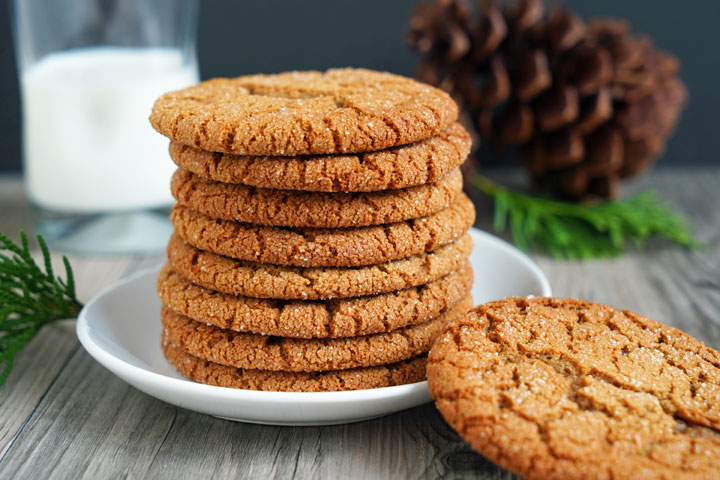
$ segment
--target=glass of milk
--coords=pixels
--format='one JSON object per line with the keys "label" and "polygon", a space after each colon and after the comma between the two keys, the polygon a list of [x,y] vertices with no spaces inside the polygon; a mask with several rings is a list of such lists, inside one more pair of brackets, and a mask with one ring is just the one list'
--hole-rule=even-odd
{"label": "glass of milk", "polygon": [[13,13],[16,54],[22,96],[23,162],[27,195],[37,214],[36,228],[55,249],[84,252],[146,252],[163,250],[171,230],[166,211],[172,202],[168,183],[174,168],[167,151],[168,141],[151,128],[148,119],[154,100],[165,92],[182,88],[199,80],[195,48],[196,0],[13,0]]}

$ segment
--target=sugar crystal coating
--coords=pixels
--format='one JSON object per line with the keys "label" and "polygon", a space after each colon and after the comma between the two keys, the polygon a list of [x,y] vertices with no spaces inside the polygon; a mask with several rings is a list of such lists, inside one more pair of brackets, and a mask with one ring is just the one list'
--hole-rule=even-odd
{"label": "sugar crystal coating", "polygon": [[464,162],[470,151],[470,136],[458,123],[434,137],[411,144],[374,152],[362,152],[355,154],[290,157],[284,156],[242,156],[202,150],[175,142],[170,143],[170,156],[177,165],[201,177],[226,183],[234,183],[266,188],[329,192],[376,191],[411,187],[437,181]]}
{"label": "sugar crystal coating", "polygon": [[168,259],[175,270],[191,282],[209,289],[229,294],[263,298],[311,300],[362,296],[390,292],[424,284],[442,277],[460,268],[467,259],[472,248],[472,240],[468,234],[449,244],[430,252],[377,265],[351,268],[337,267],[299,267],[277,266],[233,259],[199,250],[184,241],[175,233],[168,243]]}
{"label": "sugar crystal coating", "polygon": [[322,372],[291,372],[243,369],[218,364],[192,356],[170,342],[163,333],[162,349],[166,358],[180,373],[197,382],[231,388],[271,391],[297,391],[302,392],[341,391],[378,388],[419,382],[425,379],[426,356],[418,356],[395,364]]}
{"label": "sugar crystal coating", "polygon": [[720,353],[676,329],[631,312],[583,301],[546,298],[510,298],[480,306],[454,321],[439,338],[429,355],[427,372],[430,391],[445,419],[479,452],[500,465],[527,478],[600,479],[704,479],[717,478],[720,466]]}
{"label": "sugar crystal coating", "polygon": [[222,183],[204,179],[182,169],[178,169],[173,176],[171,183],[171,192],[180,204],[215,218],[272,226],[310,227],[321,228],[353,227],[398,222],[433,214],[451,205],[462,192],[462,176],[458,168],[437,182],[403,189],[377,192],[345,193],[324,193],[255,188],[244,185]]}
{"label": "sugar crystal coating", "polygon": [[272,264],[308,267],[345,267],[371,265],[432,251],[457,239],[471,227],[476,215],[472,202],[464,194],[460,194],[456,201],[448,207],[427,217],[382,225],[331,229],[291,228],[270,227],[213,218],[178,204],[173,209],[171,218],[176,233],[188,243],[200,249],[234,258]]}
{"label": "sugar crystal coating", "polygon": [[458,110],[454,101],[443,91],[401,76],[360,69],[337,69],[324,72],[291,72],[273,75],[254,75],[229,79],[218,77],[178,91],[166,93],[155,102],[149,121],[157,131],[179,143],[205,150],[247,155],[283,155],[330,154],[374,151],[423,140],[437,134],[452,125],[457,118]]}
{"label": "sugar crystal coating", "polygon": [[322,339],[302,339],[262,335],[228,330],[198,322],[177,313],[164,306],[161,315],[166,336],[174,344],[193,356],[220,364],[241,368],[280,371],[321,371],[373,366],[398,362],[427,352],[440,331],[448,322],[472,307],[472,299],[467,296],[446,312],[424,323],[404,327],[387,332],[346,338]]}
{"label": "sugar crystal coating", "polygon": [[329,338],[350,337],[390,331],[398,328],[425,322],[445,312],[468,294],[472,283],[472,270],[466,262],[458,270],[427,284],[384,294],[324,301],[311,301],[264,299],[224,294],[192,284],[174,271],[169,264],[164,266],[158,278],[157,287],[161,301],[175,311],[200,322],[226,329],[295,338]]}

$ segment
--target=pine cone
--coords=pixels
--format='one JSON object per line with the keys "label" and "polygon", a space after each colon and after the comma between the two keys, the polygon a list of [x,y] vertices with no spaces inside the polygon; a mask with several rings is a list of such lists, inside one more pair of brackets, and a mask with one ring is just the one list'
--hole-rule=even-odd
{"label": "pine cone", "polygon": [[649,38],[631,35],[627,22],[607,19],[584,23],[576,14],[558,7],[546,15],[541,0],[520,0],[502,10],[492,1],[484,1],[473,12],[466,0],[438,0],[434,3],[420,5],[412,15],[408,42],[424,54],[417,73],[419,79],[440,87],[451,93],[467,111],[481,137],[498,147],[516,145],[518,157],[536,182],[567,198],[581,200],[591,196],[612,197],[617,194],[620,179],[641,173],[662,153],[686,100],[686,89],[677,76],[679,64],[671,55],[654,49]]}

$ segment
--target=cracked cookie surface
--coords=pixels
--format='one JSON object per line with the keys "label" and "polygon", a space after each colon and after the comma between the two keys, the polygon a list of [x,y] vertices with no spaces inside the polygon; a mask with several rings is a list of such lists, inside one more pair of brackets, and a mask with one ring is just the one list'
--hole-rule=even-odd
{"label": "cracked cookie surface", "polygon": [[475,211],[472,203],[467,196],[461,193],[457,200],[447,208],[429,216],[385,225],[332,229],[288,228],[263,226],[213,218],[178,204],[174,206],[171,217],[175,232],[188,243],[202,250],[239,259],[273,264],[307,267],[350,267],[377,264],[430,251],[456,240],[472,226],[475,218]]}
{"label": "cracked cookie surface", "polygon": [[361,267],[298,267],[280,266],[239,260],[199,250],[183,241],[177,234],[173,234],[168,244],[168,259],[177,272],[193,283],[218,292],[260,298],[317,300],[321,299],[355,297],[396,291],[424,284],[440,278],[458,269],[467,261],[472,249],[472,241],[468,233],[456,241],[430,252],[380,264]]}
{"label": "cracked cookie surface", "polygon": [[161,346],[165,357],[180,373],[196,382],[230,388],[270,391],[313,392],[354,390],[378,388],[419,382],[425,380],[426,355],[420,356],[393,364],[341,370],[318,372],[290,372],[242,369],[218,364],[192,356],[170,342],[163,333]]}
{"label": "cracked cookie surface", "polygon": [[426,353],[441,330],[453,319],[472,307],[472,299],[467,296],[446,312],[424,323],[400,328],[389,332],[354,337],[326,339],[299,339],[238,332],[198,322],[179,314],[164,305],[161,314],[165,335],[169,341],[191,355],[220,364],[248,369],[299,372],[335,370],[391,364]]}
{"label": "cracked cookie surface", "polygon": [[385,332],[410,325],[423,323],[445,312],[469,293],[473,277],[470,263],[466,263],[456,271],[428,284],[378,295],[323,301],[287,301],[236,296],[216,292],[193,284],[175,272],[169,264],[165,265],[158,276],[157,289],[161,301],[175,311],[202,323],[208,323],[225,329],[286,337],[307,338],[326,338],[349,337]]}
{"label": "cracked cookie surface", "polygon": [[462,176],[458,168],[437,182],[403,189],[377,192],[335,193],[307,192],[288,190],[264,189],[236,184],[227,184],[205,179],[183,169],[178,169],[171,179],[171,192],[179,203],[214,218],[271,226],[308,227],[324,228],[355,227],[399,222],[434,214],[452,204],[462,191]]}
{"label": "cracked cookie surface", "polygon": [[374,152],[364,152],[353,155],[329,155],[293,157],[273,156],[242,156],[202,150],[172,141],[169,148],[171,158],[179,166],[201,177],[225,183],[248,185],[263,188],[329,192],[375,191],[404,188],[435,182],[463,163],[469,154],[471,141],[469,135],[460,124],[455,124],[446,130],[433,137],[411,144]]}
{"label": "cracked cookie surface", "polygon": [[679,330],[633,313],[583,301],[548,298],[511,298],[479,306],[450,324],[430,351],[427,370],[430,392],[444,417],[477,451],[503,467],[531,479],[716,479],[720,468],[720,354]]}
{"label": "cracked cookie surface", "polygon": [[333,69],[326,72],[311,71],[212,79],[184,89],[164,94],[154,104],[149,121],[157,131],[177,142],[204,150],[249,155],[281,155],[328,154],[374,151],[411,143],[434,136],[454,123],[458,114],[457,104],[442,90],[401,76],[361,69]]}

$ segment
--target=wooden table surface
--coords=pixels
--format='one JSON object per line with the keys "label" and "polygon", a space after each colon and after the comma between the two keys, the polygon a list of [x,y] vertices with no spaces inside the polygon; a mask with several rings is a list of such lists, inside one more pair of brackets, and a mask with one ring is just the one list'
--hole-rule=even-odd
{"label": "wooden table surface", "polygon": [[[276,427],[231,422],[171,406],[131,387],[94,361],[79,344],[74,331],[75,321],[65,321],[45,327],[19,355],[7,384],[0,389],[0,476],[7,478],[219,478],[236,477],[259,478],[463,478],[504,479],[515,478],[477,455],[448,427],[431,403],[375,420],[346,425],[323,427]],[[543,256],[534,257],[549,277],[555,295],[582,298],[627,308],[680,328],[718,349],[720,342],[720,168],[659,169],[630,185],[628,191],[655,187],[668,202],[689,217],[706,249],[693,252],[656,241],[643,251],[632,251],[618,259],[585,262],[559,261]],[[108,257],[69,256],[76,275],[80,299],[84,301],[106,286],[138,269],[162,262],[161,256],[135,255]],[[30,212],[18,177],[0,177],[0,230],[16,239],[20,228],[31,230]],[[480,204],[479,227],[489,226],[489,206]]]}

